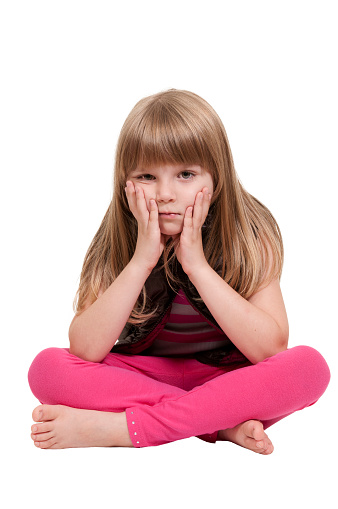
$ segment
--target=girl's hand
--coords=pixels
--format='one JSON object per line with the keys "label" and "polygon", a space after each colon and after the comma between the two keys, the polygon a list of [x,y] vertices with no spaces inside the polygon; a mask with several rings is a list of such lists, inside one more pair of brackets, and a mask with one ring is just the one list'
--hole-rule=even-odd
{"label": "girl's hand", "polygon": [[201,192],[198,192],[195,198],[194,206],[189,206],[185,212],[183,229],[180,235],[179,242],[175,249],[176,256],[184,271],[188,276],[207,263],[204,253],[202,241],[202,227],[207,217],[211,199],[208,188],[204,187]]}
{"label": "girl's hand", "polygon": [[125,189],[129,207],[138,223],[138,238],[133,259],[144,266],[150,271],[155,267],[163,251],[166,242],[166,238],[161,232],[159,227],[158,210],[155,200],[150,200],[150,210],[148,210],[144,194],[143,189],[134,185],[132,181],[127,181]]}

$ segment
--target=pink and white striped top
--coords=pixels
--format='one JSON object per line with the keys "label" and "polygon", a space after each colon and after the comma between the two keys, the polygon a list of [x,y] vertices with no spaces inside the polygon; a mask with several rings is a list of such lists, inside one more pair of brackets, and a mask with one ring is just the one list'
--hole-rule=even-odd
{"label": "pink and white striped top", "polygon": [[171,312],[168,320],[163,330],[159,333],[150,347],[142,353],[142,355],[165,356],[187,356],[202,351],[212,350],[220,347],[229,344],[229,339],[223,334],[210,325],[204,317],[190,305],[183,291],[180,289],[172,304]]}

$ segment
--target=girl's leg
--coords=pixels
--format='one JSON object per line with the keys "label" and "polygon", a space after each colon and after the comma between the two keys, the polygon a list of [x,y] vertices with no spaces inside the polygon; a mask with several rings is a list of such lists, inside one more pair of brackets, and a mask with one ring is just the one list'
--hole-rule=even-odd
{"label": "girl's leg", "polygon": [[[114,354],[110,354],[100,363],[89,362],[70,354],[67,348],[47,348],[38,354],[29,369],[28,378],[32,392],[41,403],[54,405],[59,404],[77,408],[117,412],[123,412],[128,407],[139,404],[153,405],[163,401],[183,395],[187,392],[179,388],[181,376],[180,363],[165,366],[164,359],[144,356]],[[168,383],[156,380],[151,376],[156,376],[157,371],[167,377]],[[173,366],[177,366],[176,372]]]}
{"label": "girl's leg", "polygon": [[131,439],[135,447],[154,446],[193,436],[211,433],[215,430],[231,429],[239,424],[253,419],[261,421],[265,427],[292,413],[315,403],[325,390],[329,382],[330,376],[329,368],[321,355],[311,347],[299,346],[282,352],[260,363],[222,374],[193,389],[186,393],[153,405],[137,404],[126,409],[126,416]]}
{"label": "girl's leg", "polygon": [[[216,442],[218,431],[200,431],[229,429],[248,419],[261,420],[266,427],[296,410],[314,403],[324,391],[329,379],[329,370],[324,360],[318,352],[308,347],[296,347],[256,365],[226,373],[221,369],[204,365],[192,360],[161,358],[132,355],[109,354],[103,363],[89,363],[69,354],[67,349],[50,348],[40,353],[33,362],[29,374],[29,380],[33,392],[41,402],[51,405],[70,405],[68,407],[101,410],[93,413],[110,416],[127,416],[128,432],[128,441],[137,447],[160,444],[196,435],[203,440]],[[127,407],[127,412],[119,414],[113,412],[123,412]],[[108,430],[112,427],[109,419]],[[85,420],[82,413],[80,421]]]}
{"label": "girl's leg", "polygon": [[[100,417],[104,420],[103,413],[110,412],[112,417],[117,416],[121,417],[126,408],[137,404],[146,405],[154,405],[183,395],[187,392],[181,388],[184,383],[184,359],[161,358],[133,355],[109,354],[102,363],[94,363],[85,361],[69,353],[68,349],[54,348],[48,348],[37,355],[30,368],[28,375],[29,383],[33,393],[41,403],[48,405],[61,405],[75,409],[83,409],[100,411]],[[33,412],[37,412],[36,421],[51,420],[55,419],[61,411],[66,412],[65,408],[49,408],[46,420],[38,417],[38,408]],[[200,437],[202,440],[215,442],[217,437],[217,431],[212,434],[206,434]],[[88,418],[91,422],[99,416],[88,413],[81,418],[83,422]],[[36,427],[39,433],[44,430],[50,432],[51,426],[40,425]],[[106,420],[100,424],[111,427],[111,420]],[[72,419],[76,422],[77,414],[73,412]],[[84,446],[83,442],[71,446]],[[107,445],[96,441],[95,445]],[[124,413],[125,427],[128,432]],[[115,423],[121,425],[121,419]],[[45,434],[45,439],[50,436]]]}

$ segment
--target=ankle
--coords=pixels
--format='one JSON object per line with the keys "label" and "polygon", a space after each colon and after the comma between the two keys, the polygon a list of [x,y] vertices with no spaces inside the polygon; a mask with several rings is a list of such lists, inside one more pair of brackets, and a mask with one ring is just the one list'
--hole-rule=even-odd
{"label": "ankle", "polygon": [[134,447],[132,442],[130,438],[128,426],[127,421],[126,412],[118,413],[119,417],[119,425],[120,423],[119,430],[120,434],[119,435],[119,445],[123,447]]}
{"label": "ankle", "polygon": [[228,441],[227,435],[226,432],[228,430],[219,430],[218,433],[217,437],[217,441]]}

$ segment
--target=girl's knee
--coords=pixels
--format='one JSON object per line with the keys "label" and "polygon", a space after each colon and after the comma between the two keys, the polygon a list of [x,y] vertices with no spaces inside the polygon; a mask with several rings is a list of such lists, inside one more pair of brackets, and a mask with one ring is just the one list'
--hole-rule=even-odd
{"label": "girl's knee", "polygon": [[302,359],[302,361],[307,363],[314,367],[317,367],[318,370],[324,374],[330,376],[330,371],[327,362],[319,351],[312,347],[304,345],[300,345],[292,348],[289,350],[294,352],[298,356]]}
{"label": "girl's knee", "polygon": [[62,358],[67,351],[66,349],[52,347],[43,350],[35,357],[30,367],[28,376],[30,377],[37,371],[42,371],[49,370],[50,367],[59,361],[60,357]]}
{"label": "girl's knee", "polygon": [[318,398],[326,389],[330,380],[330,369],[324,357],[315,349],[309,346],[302,345],[286,350],[292,354],[295,367],[302,371],[310,386],[312,383],[317,387],[319,395]]}
{"label": "girl's knee", "polygon": [[40,352],[34,359],[28,371],[28,382],[33,393],[41,402],[48,385],[52,384],[54,379],[59,377],[60,373],[59,372],[65,362],[65,358],[69,355],[67,349],[51,347]]}

